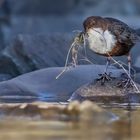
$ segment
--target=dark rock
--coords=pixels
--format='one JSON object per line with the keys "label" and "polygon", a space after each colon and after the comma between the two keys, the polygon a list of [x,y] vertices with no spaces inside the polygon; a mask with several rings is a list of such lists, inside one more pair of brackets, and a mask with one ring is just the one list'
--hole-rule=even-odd
{"label": "dark rock", "polygon": [[13,78],[11,75],[7,74],[0,74],[0,82],[3,81],[5,81]]}
{"label": "dark rock", "polygon": [[[3,82],[0,83],[0,100],[5,102],[20,101],[26,101],[26,99],[32,99],[48,101],[57,102],[61,101],[65,102],[69,99],[73,92],[79,88],[83,85],[90,82],[98,77],[98,74],[103,72],[104,70],[104,66],[100,65],[90,65],[86,66],[82,65],[84,66],[77,66],[76,68],[72,68],[63,73],[57,80],[56,77],[62,72],[63,68],[52,68],[44,69],[33,72],[23,75],[11,80]],[[122,70],[117,69],[113,67],[108,70],[110,71],[116,76],[121,74]]]}
{"label": "dark rock", "polygon": [[3,56],[6,57],[10,58],[12,62],[14,62],[20,73],[26,73],[34,70],[43,68],[48,67],[64,66],[66,57],[70,43],[71,42],[70,35],[61,34],[58,34],[54,35],[37,35],[33,36],[27,35],[18,35],[16,39],[11,43],[9,47],[7,47],[3,53]]}
{"label": "dark rock", "polygon": [[15,64],[9,57],[3,56],[1,54],[0,59],[0,74],[7,74],[12,76],[13,77],[14,77],[20,74],[20,73],[17,69],[17,68]]}
{"label": "dark rock", "polygon": [[8,57],[0,55],[0,82],[3,81],[4,81],[14,78],[12,77],[17,77],[15,76],[20,75],[20,73],[17,68],[14,62]]}
{"label": "dark rock", "polygon": [[[78,100],[82,101],[85,100],[89,100],[97,102],[106,103],[139,103],[140,99],[140,85],[136,83],[135,82],[135,86],[127,88],[117,86],[120,81],[122,80],[122,75],[119,79],[119,77],[115,77],[117,78],[110,80],[112,81],[108,81],[103,85],[101,85],[101,81],[95,81],[91,83],[85,85],[81,87],[76,91],[74,92],[72,96],[69,100],[70,101],[74,100]],[[134,87],[137,86],[137,88]]]}
{"label": "dark rock", "polygon": [[140,29],[136,29],[136,33],[140,36]]}

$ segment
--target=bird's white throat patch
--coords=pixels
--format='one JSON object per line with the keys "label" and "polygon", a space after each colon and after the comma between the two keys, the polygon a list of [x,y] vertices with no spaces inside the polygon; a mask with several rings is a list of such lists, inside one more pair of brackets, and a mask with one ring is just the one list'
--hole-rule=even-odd
{"label": "bird's white throat patch", "polygon": [[115,36],[114,36],[107,30],[103,32],[104,31],[100,28],[94,28],[92,29],[93,28],[89,29],[87,33],[88,33],[88,36],[89,48],[96,53],[102,54],[106,54],[112,50],[112,49],[115,45],[116,41]]}

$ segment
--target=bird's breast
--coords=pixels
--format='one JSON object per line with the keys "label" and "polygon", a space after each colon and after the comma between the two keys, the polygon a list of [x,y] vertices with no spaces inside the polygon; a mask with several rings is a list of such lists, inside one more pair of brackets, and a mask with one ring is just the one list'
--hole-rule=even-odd
{"label": "bird's breast", "polygon": [[96,53],[101,54],[107,54],[112,51],[115,46],[116,42],[116,40],[115,36],[111,34],[108,30],[104,31],[100,28],[92,28],[94,29],[89,29],[87,33],[88,34],[88,38],[87,39],[89,44],[89,48]]}

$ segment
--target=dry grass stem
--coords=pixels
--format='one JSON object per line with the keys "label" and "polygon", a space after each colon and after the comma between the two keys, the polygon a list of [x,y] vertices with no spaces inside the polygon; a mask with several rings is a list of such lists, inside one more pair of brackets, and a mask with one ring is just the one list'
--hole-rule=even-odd
{"label": "dry grass stem", "polygon": [[136,92],[140,93],[140,90],[139,89],[132,78],[131,77],[128,72],[124,67],[122,64],[117,61],[112,57],[110,55],[110,57],[112,60],[113,61],[124,70],[124,71],[127,75],[128,77],[131,81],[133,85],[133,86],[136,90]]}
{"label": "dry grass stem", "polygon": [[78,61],[77,60],[78,51],[79,49],[82,45],[83,43],[85,47],[86,46],[85,39],[85,37],[84,32],[79,32],[77,36],[75,37],[73,42],[70,47],[70,49],[68,51],[65,63],[64,69],[62,71],[56,78],[57,80],[67,69],[68,71],[68,62],[70,55],[71,52],[72,54],[72,62],[73,60],[72,65],[75,66],[76,66]]}

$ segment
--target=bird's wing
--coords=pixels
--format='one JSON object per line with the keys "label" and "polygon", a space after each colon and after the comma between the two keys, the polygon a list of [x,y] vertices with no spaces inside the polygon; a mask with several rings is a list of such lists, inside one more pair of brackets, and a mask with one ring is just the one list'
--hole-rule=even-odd
{"label": "bird's wing", "polygon": [[138,37],[135,31],[126,24],[116,19],[110,18],[106,18],[109,22],[108,29],[111,33],[115,35],[119,43],[129,45],[133,45],[137,39]]}

